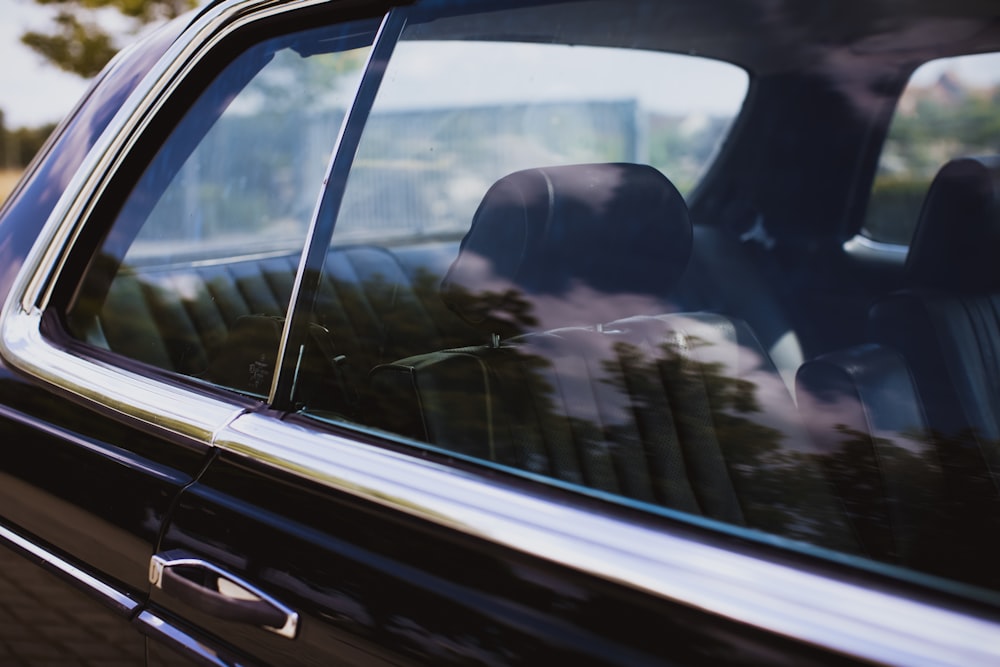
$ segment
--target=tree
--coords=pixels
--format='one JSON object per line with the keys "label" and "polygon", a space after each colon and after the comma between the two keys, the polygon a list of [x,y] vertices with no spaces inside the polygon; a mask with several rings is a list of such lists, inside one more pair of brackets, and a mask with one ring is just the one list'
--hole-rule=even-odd
{"label": "tree", "polygon": [[53,28],[50,32],[27,31],[21,38],[22,42],[60,68],[84,77],[91,77],[98,73],[117,51],[119,47],[113,34],[98,24],[96,18],[99,11],[116,10],[125,18],[125,32],[133,33],[143,26],[156,21],[172,18],[197,5],[197,0],[34,0],[39,4],[57,7]]}

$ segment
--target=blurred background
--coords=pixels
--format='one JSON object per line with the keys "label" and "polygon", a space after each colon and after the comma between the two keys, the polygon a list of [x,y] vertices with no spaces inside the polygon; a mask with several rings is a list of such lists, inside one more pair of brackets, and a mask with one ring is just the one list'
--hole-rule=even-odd
{"label": "blurred background", "polygon": [[[92,79],[119,49],[158,25],[209,0],[0,0],[0,200],[4,200],[57,123],[69,113]],[[864,234],[880,242],[908,244],[927,186],[940,165],[958,155],[997,154],[1000,126],[1000,52],[930,61],[915,71],[898,105],[884,146],[863,224]],[[745,83],[734,86],[732,80],[707,77],[698,71],[698,86],[685,85],[687,101],[700,107],[694,115],[675,109],[655,110],[661,100],[634,96],[634,107],[617,111],[619,116],[643,120],[639,125],[649,131],[622,130],[622,136],[645,136],[650,145],[637,155],[688,186],[697,182],[701,172],[690,174],[685,165],[688,155],[697,154],[702,168],[708,165],[746,90]],[[401,78],[404,101],[416,117],[399,117],[398,122],[420,122],[419,109],[428,105],[421,92],[434,89],[416,70]],[[494,77],[490,84],[496,100],[464,100],[468,104],[495,104],[494,114],[510,117],[503,81]],[[634,66],[591,78],[614,82],[624,71],[642,72]],[[440,69],[450,76],[461,57]],[[719,96],[727,91],[737,91],[737,97]],[[461,105],[462,100],[448,100],[447,106]],[[572,127],[562,131],[571,142]],[[560,138],[547,130],[547,140]],[[621,99],[632,99],[631,93],[621,93]],[[573,57],[580,60],[587,54],[575,53]],[[554,92],[560,82],[551,83]]]}
{"label": "blurred background", "polygon": [[0,0],[0,109],[0,202],[4,199],[16,183],[20,175],[56,125],[73,107],[86,90],[90,80],[119,49],[153,27],[194,7],[199,0]]}

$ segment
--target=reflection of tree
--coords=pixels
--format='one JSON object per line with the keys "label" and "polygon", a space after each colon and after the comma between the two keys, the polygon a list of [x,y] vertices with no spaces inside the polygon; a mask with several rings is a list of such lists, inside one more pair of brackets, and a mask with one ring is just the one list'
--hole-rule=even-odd
{"label": "reflection of tree", "polygon": [[[852,551],[848,522],[871,557],[968,582],[1000,586],[995,562],[1000,554],[1000,495],[980,451],[998,445],[975,432],[871,435],[860,427],[830,422],[815,439],[823,448],[817,453],[793,414],[777,420],[789,401],[766,384],[777,376],[737,366],[717,351],[736,344],[691,334],[682,338],[659,317],[638,318],[652,327],[575,328],[517,336],[496,347],[481,344],[486,337],[461,321],[437,299],[438,273],[427,268],[406,273],[377,269],[360,276],[360,267],[377,265],[376,258],[358,253],[350,271],[345,267],[326,275],[317,298],[316,319],[329,333],[328,345],[311,337],[303,366],[300,398],[310,412],[384,428],[470,456],[601,491],[839,549]],[[87,339],[91,318],[100,317],[111,350],[169,369],[198,375],[204,362],[185,369],[196,359],[213,359],[227,343],[219,328],[232,327],[231,316],[259,312],[249,302],[224,314],[206,315],[210,305],[230,301],[217,290],[170,294],[165,275],[151,282],[132,272],[110,284],[98,276],[112,260],[102,257],[68,320],[77,336]],[[531,322],[534,310],[527,296],[510,292],[493,302],[510,306],[502,321]],[[286,285],[272,302],[287,303]],[[111,297],[101,312],[102,291]]]}
{"label": "reflection of tree", "polygon": [[974,435],[970,430],[949,436],[938,432],[894,432],[883,438],[843,424],[827,426],[820,436],[826,450],[821,461],[847,510],[852,524],[871,557],[958,580],[993,587],[1000,586],[996,563],[1000,553],[1000,500],[992,479],[982,462],[977,463],[966,445]]}
{"label": "reflection of tree", "polygon": [[[876,458],[872,440],[866,433],[839,424],[827,435],[843,439],[835,449],[821,458],[844,504],[853,527],[871,556],[883,560],[894,561],[898,556],[881,472]],[[890,445],[889,441],[883,441],[878,447],[883,448]]]}
{"label": "reflection of tree", "polygon": [[[640,421],[673,421],[674,433],[660,425],[654,432],[658,437],[644,437],[644,447],[660,462],[653,468],[654,478],[672,480],[672,485],[659,499],[661,503],[719,519],[817,543],[849,549],[851,544],[823,475],[798,428],[781,430],[754,416],[763,414],[758,385],[719,361],[698,361],[694,351],[714,344],[689,335],[682,344],[672,340],[656,345],[656,355],[646,355],[635,343],[615,343],[616,357],[603,362],[608,379],[631,403]],[[688,499],[671,498],[670,492],[689,484],[692,496]],[[676,453],[666,454],[664,448],[677,449]]]}
{"label": "reflection of tree", "polygon": [[[492,349],[486,346],[436,352],[407,359],[376,374],[376,400],[381,399],[381,424],[388,414],[409,415],[409,423],[387,426],[458,452],[608,492],[842,549],[851,549],[846,526],[801,430],[783,431],[754,415],[765,415],[756,383],[718,362],[697,360],[689,348],[712,344],[688,338],[684,352],[671,342],[646,347],[619,335],[580,328],[525,335]],[[490,303],[510,304],[515,318],[532,311],[529,300],[502,294]],[[489,313],[509,324],[508,314]]]}

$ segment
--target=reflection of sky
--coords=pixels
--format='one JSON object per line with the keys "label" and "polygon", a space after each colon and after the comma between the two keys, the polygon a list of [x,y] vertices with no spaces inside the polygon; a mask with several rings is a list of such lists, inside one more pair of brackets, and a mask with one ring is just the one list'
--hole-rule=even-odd
{"label": "reflection of sky", "polygon": [[705,112],[732,116],[741,104],[748,86],[745,71],[729,64],[696,57],[643,51],[527,44],[405,42],[398,45],[387,75],[392,84],[379,103],[388,108],[428,108],[441,106],[497,104],[524,100],[528,90],[535,101],[638,99],[647,110],[675,113]]}
{"label": "reflection of sky", "polygon": [[918,68],[911,79],[911,84],[924,86],[935,83],[943,73],[948,72],[958,76],[960,80],[968,84],[980,87],[992,86],[1000,83],[1000,54],[983,54],[979,55],[942,59],[930,62]]}

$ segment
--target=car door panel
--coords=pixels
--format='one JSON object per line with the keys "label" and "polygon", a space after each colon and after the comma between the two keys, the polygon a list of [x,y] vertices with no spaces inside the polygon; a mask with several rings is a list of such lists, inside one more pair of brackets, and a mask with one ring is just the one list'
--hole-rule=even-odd
{"label": "car door panel", "polygon": [[[11,382],[0,384],[6,406],[24,405],[25,413],[4,409],[5,455],[0,457],[1,493],[5,521],[88,563],[100,563],[100,569],[141,596],[147,588],[145,567],[173,495],[193,478],[203,464],[204,452],[170,443],[167,447],[160,438],[117,422],[42,389]],[[129,450],[113,443],[129,443]]]}
{"label": "car door panel", "polygon": [[[145,641],[140,628],[131,623],[148,591],[147,567],[172,499],[202,467],[204,452],[170,442],[54,393],[48,388],[31,385],[8,376],[0,382],[0,398],[5,406],[0,413],[3,453],[0,457],[0,528],[4,534],[2,584],[8,594],[0,596],[6,607],[7,645],[15,664],[37,664],[45,660],[98,660],[127,657],[125,664],[141,663]],[[130,450],[113,443],[129,443]]]}
{"label": "car door panel", "polygon": [[273,664],[560,664],[717,664],[721,659],[752,664],[764,659],[773,664],[829,664],[830,657],[798,642],[777,640],[751,628],[606,581],[468,535],[275,470],[240,455],[223,452],[200,479],[183,491],[160,548],[180,549],[255,584],[300,614],[299,634],[290,640],[264,628],[223,620],[154,588],[150,609],[209,632],[210,644],[234,645]]}

